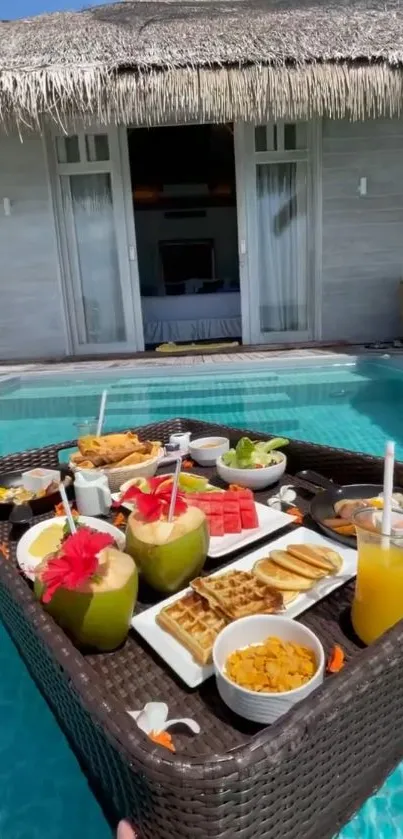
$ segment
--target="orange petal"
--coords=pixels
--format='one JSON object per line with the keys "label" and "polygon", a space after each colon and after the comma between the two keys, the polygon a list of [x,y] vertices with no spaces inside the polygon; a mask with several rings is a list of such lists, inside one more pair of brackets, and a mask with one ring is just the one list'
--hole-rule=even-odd
{"label": "orange petal", "polygon": [[123,513],[119,512],[118,512],[113,520],[113,525],[118,527],[123,525],[126,523],[126,519]]}
{"label": "orange petal", "polygon": [[164,731],[159,732],[151,731],[148,736],[154,742],[166,748],[172,752],[175,753],[175,748],[173,744],[171,736],[168,732]]}
{"label": "orange petal", "polygon": [[304,516],[303,512],[298,508],[296,507],[290,507],[292,508],[288,508],[287,513],[295,518],[296,521],[300,523],[303,522]]}
{"label": "orange petal", "polygon": [[3,541],[0,545],[0,553],[3,557],[4,559],[8,559],[10,555],[10,551],[6,543],[4,542]]}
{"label": "orange petal", "polygon": [[191,469],[194,465],[193,461],[190,459],[184,459],[182,463],[182,467],[185,469]]}
{"label": "orange petal", "polygon": [[328,673],[336,673],[340,671],[344,666],[345,662],[345,655],[343,649],[338,645],[334,645],[329,656],[327,663],[327,669],[326,667]]}
{"label": "orange petal", "polygon": [[[54,508],[55,516],[64,516],[65,512],[64,507],[62,502],[58,503]],[[73,517],[74,518],[78,518],[79,514],[77,510],[73,507],[72,509],[71,507],[71,513]]]}

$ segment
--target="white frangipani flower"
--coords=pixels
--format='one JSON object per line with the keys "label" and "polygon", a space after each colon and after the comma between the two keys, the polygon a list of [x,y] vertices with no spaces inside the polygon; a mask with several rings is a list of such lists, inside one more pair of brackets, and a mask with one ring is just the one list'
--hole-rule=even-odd
{"label": "white frangipani flower", "polygon": [[160,733],[175,725],[183,725],[189,728],[195,734],[200,733],[200,727],[198,723],[189,718],[178,718],[168,719],[168,707],[166,703],[160,702],[148,702],[141,711],[128,711],[129,715],[135,720],[139,728],[147,735]]}
{"label": "white frangipani flower", "polygon": [[279,490],[277,494],[269,498],[267,501],[268,506],[272,508],[277,510],[281,510],[283,504],[287,504],[292,505],[298,495],[292,485],[283,485]]}

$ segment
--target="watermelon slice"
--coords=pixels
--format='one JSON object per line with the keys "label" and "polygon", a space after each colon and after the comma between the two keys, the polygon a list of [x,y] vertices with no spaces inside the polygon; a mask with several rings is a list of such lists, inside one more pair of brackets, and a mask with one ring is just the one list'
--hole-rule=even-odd
{"label": "watermelon slice", "polygon": [[213,515],[223,516],[223,506],[222,504],[215,501],[210,502],[211,514]]}
{"label": "watermelon slice", "polygon": [[249,502],[249,507],[241,507],[240,513],[241,517],[242,527],[244,529],[253,529],[258,527],[259,523],[256,509],[255,505],[253,501]]}
{"label": "watermelon slice", "polygon": [[242,529],[241,521],[241,517],[239,513],[224,513],[223,520],[224,518],[224,532],[227,534],[236,533],[240,533]]}
{"label": "watermelon slice", "polygon": [[232,500],[228,501],[224,500],[222,507],[224,513],[235,513],[235,514],[239,513],[240,507],[239,502]]}
{"label": "watermelon slice", "polygon": [[217,492],[195,491],[189,498],[189,503],[203,511],[206,515],[211,536],[223,536],[227,534],[239,533],[244,529],[253,529],[259,526],[258,518],[252,492],[247,489],[241,490],[227,490],[223,492]]}
{"label": "watermelon slice", "polygon": [[208,503],[210,502],[198,500],[193,505],[193,501],[191,505],[197,507],[204,512],[207,517],[212,514],[211,513],[211,507],[212,505]]}
{"label": "watermelon slice", "polygon": [[211,537],[221,537],[225,535],[224,526],[224,520],[222,516],[210,515],[208,519],[209,529]]}

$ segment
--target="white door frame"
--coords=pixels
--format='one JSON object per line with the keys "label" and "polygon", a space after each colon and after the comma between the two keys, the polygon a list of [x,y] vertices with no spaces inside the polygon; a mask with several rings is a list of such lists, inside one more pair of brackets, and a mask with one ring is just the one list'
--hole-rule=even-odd
{"label": "white door frame", "polygon": [[[126,127],[107,126],[88,126],[84,132],[72,129],[71,133],[78,134],[80,149],[85,146],[85,134],[107,134],[109,143],[110,161],[70,163],[65,164],[57,162],[56,143],[56,136],[64,136],[62,130],[50,129],[45,130],[45,147],[47,154],[49,175],[54,198],[55,218],[60,254],[60,270],[64,289],[63,300],[65,311],[65,317],[69,325],[68,340],[71,354],[116,354],[144,350],[143,329],[132,199]],[[84,343],[80,337],[83,333],[83,313],[74,279],[74,267],[71,262],[74,257],[74,248],[69,247],[66,216],[63,208],[61,179],[61,175],[100,173],[105,171],[110,175],[115,223],[115,227],[123,308],[126,332],[126,341],[117,343],[101,344]]]}
{"label": "white door frame", "polygon": [[[242,335],[244,343],[289,343],[293,341],[320,340],[321,335],[322,288],[321,279],[322,257],[321,245],[322,233],[322,198],[321,121],[308,122],[308,151],[255,152],[254,127],[252,123],[234,123],[234,132],[236,175],[240,278],[242,321]],[[300,159],[308,162],[308,219],[312,219],[308,244],[308,259],[310,270],[310,277],[308,303],[308,321],[309,329],[303,333],[280,332],[262,333],[258,324],[258,246],[256,220],[256,164],[262,163],[294,161]]]}

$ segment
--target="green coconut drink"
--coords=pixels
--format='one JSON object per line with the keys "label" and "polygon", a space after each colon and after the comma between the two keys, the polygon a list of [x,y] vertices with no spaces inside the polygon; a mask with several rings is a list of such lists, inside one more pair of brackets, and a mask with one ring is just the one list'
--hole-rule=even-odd
{"label": "green coconut drink", "polygon": [[[127,636],[138,592],[138,572],[132,558],[114,547],[109,546],[102,549],[97,556],[97,567],[95,573],[72,589],[61,586],[54,591],[49,602],[43,602],[44,607],[78,647],[89,647],[105,652],[115,649],[123,643]],[[44,559],[38,568],[34,589],[37,597],[43,601],[46,592],[46,579],[50,561],[55,558],[51,556]]]}
{"label": "green coconut drink", "polygon": [[138,511],[133,512],[128,519],[126,535],[126,550],[133,558],[145,581],[153,588],[164,593],[174,593],[181,589],[202,570],[207,556],[209,541],[208,528],[205,515],[201,510],[189,506],[183,513],[176,515],[170,523],[164,515],[155,521],[145,521]]}

